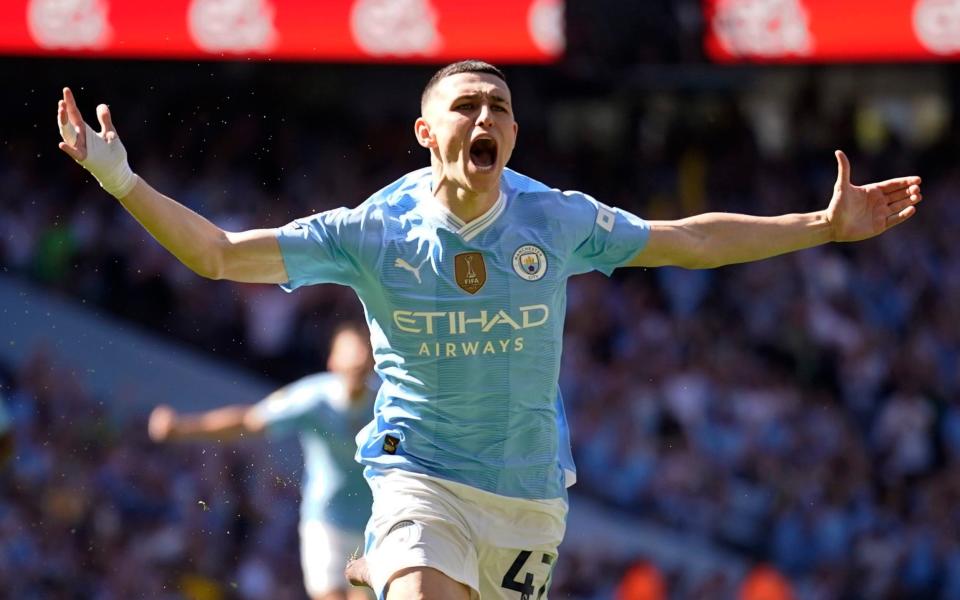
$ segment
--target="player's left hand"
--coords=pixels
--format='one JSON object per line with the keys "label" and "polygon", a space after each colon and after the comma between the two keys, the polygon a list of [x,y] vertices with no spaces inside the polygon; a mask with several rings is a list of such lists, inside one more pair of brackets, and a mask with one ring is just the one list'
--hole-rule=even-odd
{"label": "player's left hand", "polygon": [[850,178],[851,168],[846,155],[838,149],[835,153],[838,164],[838,174],[832,198],[826,212],[827,218],[832,227],[834,241],[849,242],[863,240],[877,235],[907,220],[917,212],[915,205],[922,200],[920,188],[921,179],[917,176],[909,176],[858,186],[851,183]]}
{"label": "player's left hand", "polygon": [[154,408],[149,417],[148,424],[148,434],[152,441],[159,442],[164,442],[169,440],[177,415],[176,411],[168,405],[159,405]]}

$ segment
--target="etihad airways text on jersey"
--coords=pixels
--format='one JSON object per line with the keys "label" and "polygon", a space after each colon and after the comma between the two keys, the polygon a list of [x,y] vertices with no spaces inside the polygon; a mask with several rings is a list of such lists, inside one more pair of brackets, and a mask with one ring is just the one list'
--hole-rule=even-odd
{"label": "etihad airways text on jersey", "polygon": [[486,310],[481,310],[471,314],[466,311],[416,311],[394,310],[392,319],[399,330],[410,333],[461,335],[490,332],[496,326],[507,327],[514,331],[541,326],[548,321],[550,312],[548,306],[541,304],[518,307],[519,312],[512,315],[502,309],[495,312]]}

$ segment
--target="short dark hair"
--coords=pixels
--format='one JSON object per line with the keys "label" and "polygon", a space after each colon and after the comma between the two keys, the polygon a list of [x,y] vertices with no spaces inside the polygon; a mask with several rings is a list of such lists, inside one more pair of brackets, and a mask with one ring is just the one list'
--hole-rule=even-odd
{"label": "short dark hair", "polygon": [[503,72],[493,65],[484,61],[471,59],[460,61],[446,65],[440,69],[433,75],[424,88],[421,98],[421,110],[425,105],[430,91],[443,79],[450,76],[463,73],[483,73],[493,75],[500,78],[506,85],[507,81]]}

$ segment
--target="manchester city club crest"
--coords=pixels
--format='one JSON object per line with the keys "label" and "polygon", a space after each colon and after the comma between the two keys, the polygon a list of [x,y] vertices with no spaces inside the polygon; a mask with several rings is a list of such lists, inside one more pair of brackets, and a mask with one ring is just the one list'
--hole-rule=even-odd
{"label": "manchester city club crest", "polygon": [[516,273],[522,278],[529,281],[536,281],[542,278],[545,274],[547,270],[547,258],[542,249],[534,245],[524,245],[517,249],[513,256],[513,267]]}

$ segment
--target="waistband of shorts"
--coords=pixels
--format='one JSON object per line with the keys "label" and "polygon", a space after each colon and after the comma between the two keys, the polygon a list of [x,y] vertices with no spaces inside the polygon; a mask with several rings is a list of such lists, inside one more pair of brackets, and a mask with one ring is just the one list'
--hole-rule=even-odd
{"label": "waistband of shorts", "polygon": [[384,468],[368,465],[365,470],[365,475],[369,480],[388,479],[405,479],[424,482],[444,487],[461,498],[483,504],[492,503],[503,506],[512,504],[529,510],[534,508],[550,512],[561,511],[565,512],[570,509],[566,498],[562,497],[547,499],[530,499],[501,495],[458,482],[397,467]]}

